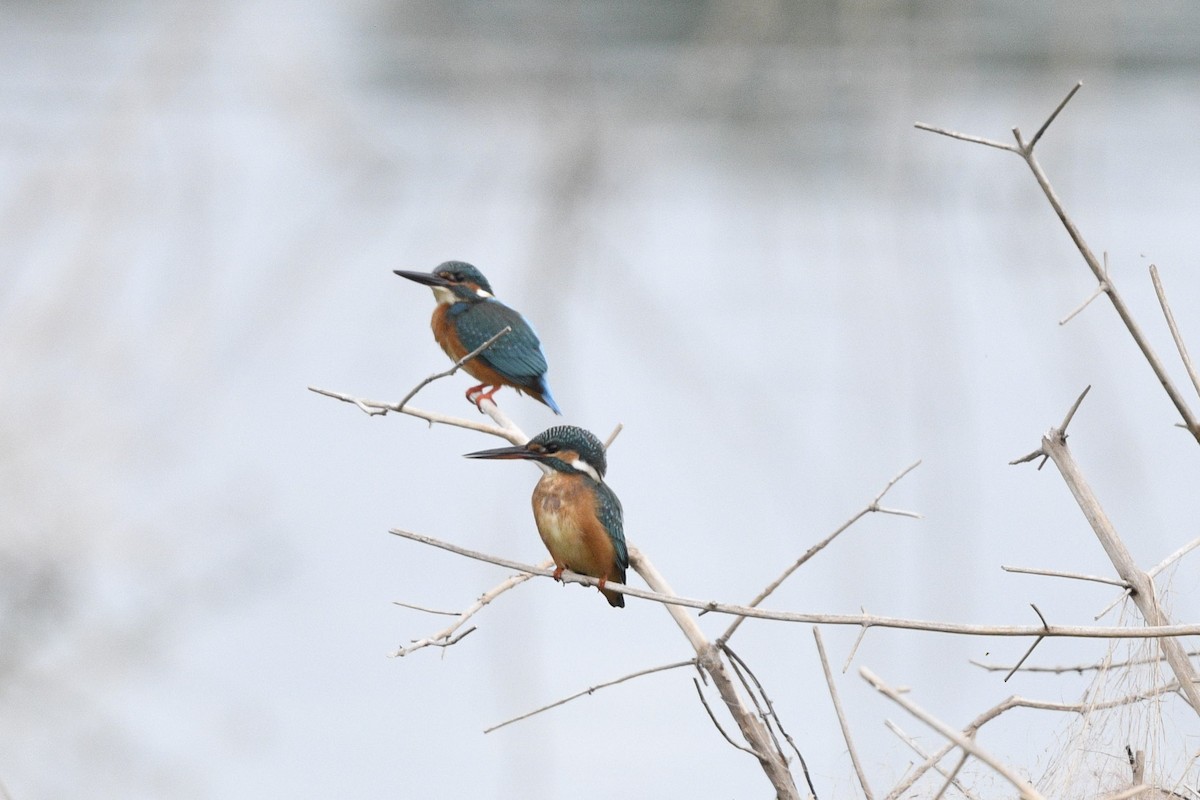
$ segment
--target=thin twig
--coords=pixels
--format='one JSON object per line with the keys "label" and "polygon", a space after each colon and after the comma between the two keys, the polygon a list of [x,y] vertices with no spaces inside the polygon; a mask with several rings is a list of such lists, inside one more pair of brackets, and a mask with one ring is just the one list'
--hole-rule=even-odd
{"label": "thin twig", "polygon": [[[429,637],[415,641],[407,647],[401,647],[389,655],[394,658],[402,657],[429,646],[443,646],[457,642],[462,636],[454,637],[455,632],[473,616],[500,595],[531,578],[532,574],[517,574],[509,577],[482,595],[469,607],[458,615],[458,619],[453,624]],[[539,566],[543,568],[554,563],[548,559]]]}
{"label": "thin twig", "polygon": [[1107,279],[1109,264],[1107,251],[1103,255],[1104,279],[1099,282],[1096,288],[1088,298],[1080,305],[1065,317],[1059,321],[1058,325],[1063,326],[1089,306],[1100,295],[1109,291],[1111,287]]}
{"label": "thin twig", "polygon": [[749,748],[734,742],[720,724],[704,696],[703,692],[697,679],[693,677],[693,681],[699,697],[710,719],[717,729],[730,745],[755,757],[758,758],[758,754]]}
{"label": "thin twig", "polygon": [[436,615],[451,616],[456,617],[460,616],[462,612],[443,611],[429,608],[418,605],[406,603],[399,601],[393,601],[393,604],[406,608]]}
{"label": "thin twig", "polygon": [[[1162,654],[1140,659],[1133,659],[1117,662],[1103,662],[1051,667],[1041,666],[1021,667],[1019,671],[1034,673],[1047,673],[1056,674],[1075,673],[1081,675],[1086,672],[1124,668],[1128,667],[1162,662]],[[984,663],[971,659],[968,663],[987,671],[1001,671],[1008,672],[1014,669],[1009,666]],[[1200,650],[1191,650],[1186,654],[1190,657],[1200,656]]]}
{"label": "thin twig", "polygon": [[[871,615],[848,615],[771,611],[715,601],[706,601],[641,589],[608,581],[607,586],[630,597],[648,600],[675,607],[693,608],[731,615],[786,622],[835,625],[872,626],[963,635],[1023,637],[1035,636],[1085,638],[1149,639],[1200,635],[1200,623],[1137,627],[1093,627],[1052,625],[1045,629],[1037,626],[993,626],[887,617]],[[475,551],[424,535],[393,528],[389,532],[393,535],[460,555],[537,576],[552,577],[552,570]],[[598,587],[598,579],[564,570],[561,577],[562,582]],[[630,560],[634,562],[634,549],[630,547]]]}
{"label": "thin twig", "polygon": [[1153,284],[1171,334],[1186,370],[1198,395],[1200,395],[1200,375],[1191,359],[1165,295],[1165,291],[1162,284],[1157,267],[1152,263],[1149,268]]}
{"label": "thin twig", "polygon": [[[906,744],[918,755],[924,759],[930,758],[930,754],[923,749],[916,741],[891,720],[885,720],[885,726]],[[954,786],[970,800],[977,800],[976,796],[964,785],[938,764],[934,764],[933,768],[944,777],[951,778]]]}
{"label": "thin twig", "polygon": [[[878,512],[919,518],[921,516],[913,512],[883,509],[879,505],[880,501],[895,484],[922,463],[918,460],[904,469],[890,480],[868,505],[859,511],[824,539],[811,547],[793,564],[763,590],[748,605],[753,609],[769,596],[789,577],[801,566],[822,550],[843,532],[869,513]],[[717,641],[719,645],[727,642],[744,620],[744,617],[733,621]]]}
{"label": "thin twig", "polygon": [[946,780],[931,800],[940,800],[951,785],[958,785],[957,776],[967,761],[969,757],[968,753],[964,752],[956,764],[946,776]]}
{"label": "thin twig", "polygon": [[1081,87],[1078,82],[1051,114],[1028,143],[1023,140],[1019,128],[1012,128],[1018,146],[1014,148],[991,140],[948,131],[931,125],[917,124],[920,128],[955,138],[1017,153],[1024,159],[1047,199],[1098,282],[1108,282],[1107,295],[1111,303],[1182,418],[1185,427],[1200,443],[1200,422],[1193,413],[1171,379],[1165,368],[1134,319],[1117,288],[1083,238],[1079,230],[1066,211],[1036,157],[1034,147],[1065,105]]}
{"label": "thin twig", "polygon": [[[984,725],[1012,709],[1022,708],[1084,714],[1094,711],[1105,710],[1143,701],[1178,689],[1178,682],[1172,682],[1165,685],[1111,700],[1092,703],[1076,703],[1072,704],[1033,700],[1016,696],[1011,696],[978,716],[961,731],[963,736],[973,738]],[[890,790],[885,800],[895,800],[911,788],[929,769],[933,768],[956,746],[952,741],[930,755],[924,762],[911,772],[907,773],[901,781]]]}
{"label": "thin twig", "polygon": [[1043,796],[1025,779],[978,745],[974,740],[949,726],[906,698],[866,667],[860,667],[860,675],[877,690],[948,739],[960,748],[984,762],[1013,785],[1025,800],[1044,800]]}
{"label": "thin twig", "polygon": [[[1147,624],[1153,626],[1169,625],[1170,621],[1156,600],[1153,579],[1138,567],[1131,554],[1103,509],[1066,443],[1062,429],[1053,429],[1042,437],[1042,447],[1053,461],[1119,576],[1132,587],[1131,597]],[[1168,663],[1179,682],[1188,702],[1196,713],[1200,715],[1200,686],[1197,686],[1195,673],[1182,645],[1178,639],[1168,638],[1159,642]]]}
{"label": "thin twig", "polygon": [[870,788],[857,753],[829,665],[819,627],[815,626],[812,629],[821,663],[829,691],[849,755],[860,785],[867,800],[873,800],[874,796]]}
{"label": "thin twig", "polygon": [[[1024,663],[1032,653],[1037,646],[1044,640],[1044,636],[1039,636],[1030,646],[1023,656],[1019,659],[1015,666],[1004,677],[1003,682],[1007,682],[1011,677]],[[1042,622],[1044,630],[1049,627],[1044,617],[1036,605],[1031,604],[1031,606]]]}
{"label": "thin twig", "polygon": [[961,133],[925,123],[918,122],[913,125],[919,129],[943,135],[952,138],[974,143],[980,144],[1015,153],[1019,152],[1017,148],[1013,146],[1002,142]]}
{"label": "thin twig", "polygon": [[[1191,551],[1200,546],[1200,536],[1187,543],[1168,556],[1161,562],[1147,571],[1147,575],[1154,578],[1173,563]],[[1126,599],[1130,594],[1128,587],[1125,591],[1095,616],[1094,619],[1098,620],[1119,603]]]}
{"label": "thin twig", "polygon": [[[442,424],[476,431],[493,435],[510,441],[515,444],[522,444],[519,436],[514,436],[512,432],[500,426],[411,407],[405,407],[402,411],[397,403],[357,398],[348,394],[311,386],[309,390],[315,393],[353,404],[369,415],[383,415],[390,411],[400,413],[422,419],[433,424]],[[484,402],[485,409],[488,401]]]}
{"label": "thin twig", "polygon": [[1092,387],[1090,383],[1081,393],[1068,411],[1058,429],[1059,434],[1065,441],[1067,428]]}
{"label": "thin twig", "polygon": [[684,661],[676,662],[638,671],[613,680],[597,684],[574,694],[526,713],[509,719],[485,729],[482,733],[487,734],[513,723],[524,720],[548,710],[558,707],[581,697],[592,694],[596,691],[616,685],[635,678],[651,674],[696,664],[696,658]]}
{"label": "thin twig", "polygon": [[494,344],[502,337],[511,332],[511,326],[506,326],[476,348],[459,359],[447,370],[428,376],[416,385],[396,406],[395,410],[403,412],[407,403],[423,388],[438,379],[451,376],[462,368],[464,364],[480,355]]}
{"label": "thin twig", "polygon": [[1045,576],[1096,582],[1121,587],[1127,587],[1126,583],[1119,579],[1068,572],[1001,565],[1001,569],[1007,572]]}
{"label": "thin twig", "polygon": [[607,450],[623,429],[623,423],[618,423],[603,444],[604,449]]}
{"label": "thin twig", "polygon": [[[864,624],[859,632],[851,649],[844,663],[842,673],[845,674],[849,667],[870,626],[868,624]],[[864,606],[860,606],[860,610],[865,617],[867,614]]]}

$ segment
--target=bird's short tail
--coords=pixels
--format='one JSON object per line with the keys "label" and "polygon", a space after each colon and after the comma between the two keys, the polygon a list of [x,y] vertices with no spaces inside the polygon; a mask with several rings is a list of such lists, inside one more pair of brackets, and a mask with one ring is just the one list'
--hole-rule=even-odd
{"label": "bird's short tail", "polygon": [[562,415],[561,411],[553,397],[544,376],[539,377],[539,391],[536,398],[546,405],[557,415]]}

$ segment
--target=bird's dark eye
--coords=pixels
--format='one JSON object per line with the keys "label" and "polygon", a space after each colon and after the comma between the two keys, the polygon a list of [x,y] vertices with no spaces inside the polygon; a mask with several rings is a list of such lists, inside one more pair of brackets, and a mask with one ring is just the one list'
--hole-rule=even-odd
{"label": "bird's dark eye", "polygon": [[462,277],[461,274],[449,272],[441,273],[441,277],[451,282],[457,283],[462,281]]}
{"label": "bird's dark eye", "polygon": [[543,452],[548,453],[557,453],[560,449],[559,445],[555,443],[549,443],[543,446]]}

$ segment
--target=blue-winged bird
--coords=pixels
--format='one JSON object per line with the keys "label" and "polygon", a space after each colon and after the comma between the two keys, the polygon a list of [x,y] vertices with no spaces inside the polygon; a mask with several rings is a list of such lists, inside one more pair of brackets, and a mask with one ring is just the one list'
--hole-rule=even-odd
{"label": "blue-winged bird", "polygon": [[600,579],[599,589],[612,607],[625,607],[623,594],[605,588],[606,581],[625,582],[628,554],[623,532],[623,512],[619,500],[603,480],[606,470],[606,459],[603,445],[592,433],[574,426],[557,426],[544,431],[524,445],[469,453],[466,457],[488,459],[524,459],[536,461],[547,469],[533,492],[532,505],[537,528],[556,565],[554,578],[559,580],[564,569]]}
{"label": "blue-winged bird", "polygon": [[546,380],[547,362],[537,335],[521,314],[495,299],[489,282],[475,266],[461,261],[446,261],[430,273],[394,270],[395,274],[430,287],[437,301],[431,324],[435,339],[451,360],[456,361],[477,348],[508,326],[511,330],[478,356],[463,364],[463,369],[482,383],[468,390],[465,396],[479,407],[483,400],[490,400],[502,386],[511,386],[520,393],[527,393],[561,415]]}

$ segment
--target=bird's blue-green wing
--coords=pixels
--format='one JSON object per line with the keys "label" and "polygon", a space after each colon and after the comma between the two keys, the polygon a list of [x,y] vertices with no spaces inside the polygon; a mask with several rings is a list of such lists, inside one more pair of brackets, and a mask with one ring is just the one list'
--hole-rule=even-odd
{"label": "bird's blue-green wing", "polygon": [[597,487],[597,512],[614,546],[617,561],[623,571],[629,564],[627,547],[623,531],[623,510],[619,500],[613,491],[605,483],[599,483]]}
{"label": "bird's blue-green wing", "polygon": [[547,362],[536,334],[526,320],[516,311],[493,299],[470,304],[454,317],[458,333],[464,347],[469,351],[474,350],[508,325],[512,330],[493,344],[480,357],[504,375],[517,379],[525,379],[533,383],[547,371]]}

